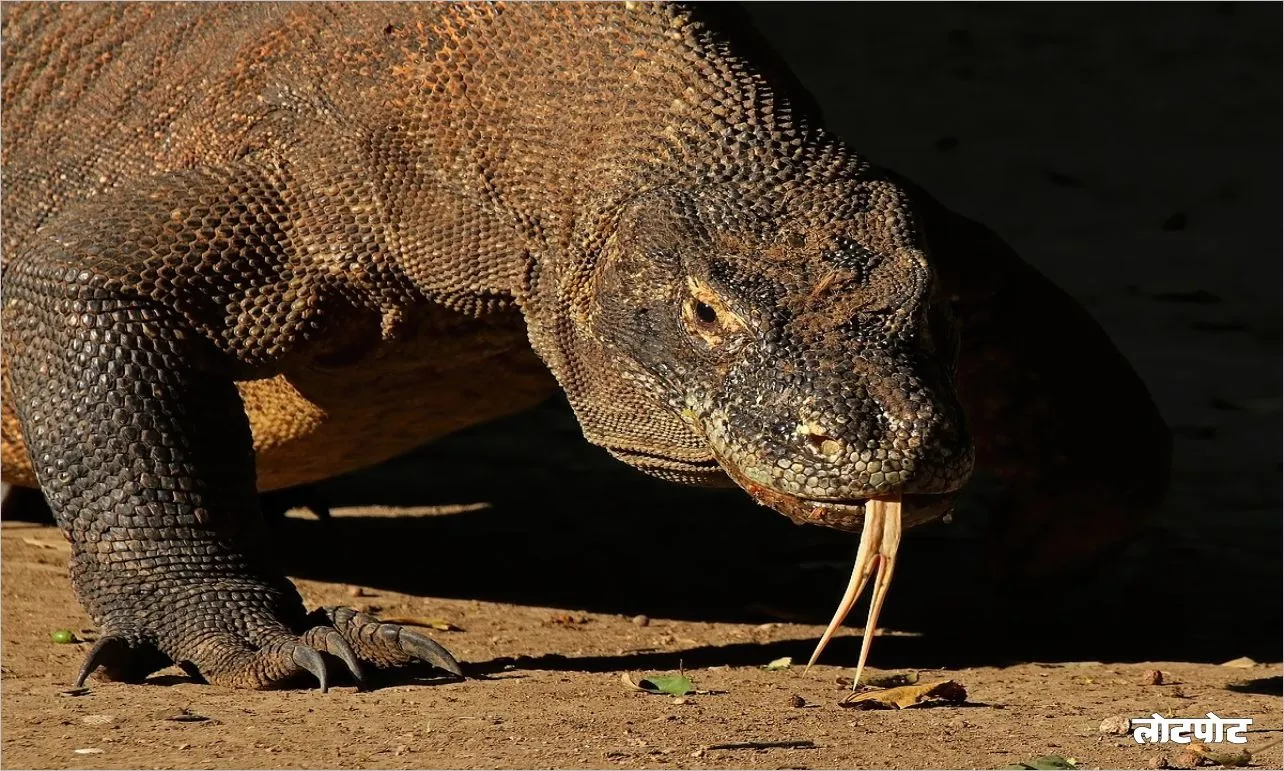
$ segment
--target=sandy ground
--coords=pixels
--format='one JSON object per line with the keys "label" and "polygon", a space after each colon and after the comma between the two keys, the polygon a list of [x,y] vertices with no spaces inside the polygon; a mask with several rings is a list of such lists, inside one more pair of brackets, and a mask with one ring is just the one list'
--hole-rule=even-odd
{"label": "sandy ground", "polygon": [[[749,624],[653,619],[504,603],[436,599],[312,580],[300,584],[309,603],[375,605],[385,616],[416,616],[448,622],[462,631],[436,633],[468,666],[472,681],[437,683],[425,678],[364,693],[340,686],[324,696],[314,691],[241,693],[192,684],[174,670],[156,675],[149,686],[94,684],[86,695],[64,696],[68,678],[90,644],[53,645],[48,630],[63,627],[91,639],[89,623],[61,578],[67,555],[56,530],[20,524],[3,528],[5,662],[3,677],[5,767],[193,768],[406,768],[613,767],[706,768],[997,767],[1050,754],[1073,758],[1083,767],[1145,767],[1157,757],[1176,754],[1098,730],[1106,717],[1162,714],[1252,717],[1249,747],[1263,746],[1281,734],[1279,666],[1232,667],[1171,662],[1039,664],[936,668],[920,672],[921,682],[951,678],[968,689],[962,706],[896,711],[856,711],[838,704],[848,690],[836,680],[852,671],[831,665],[771,671],[760,667],[783,655],[803,658],[821,630],[820,626],[782,623]],[[637,692],[622,684],[621,675],[675,674],[680,666],[700,693],[680,699]],[[792,742],[807,746],[720,750],[717,744]],[[877,642],[878,659],[887,659],[903,640],[892,635]],[[1257,765],[1278,768],[1282,760],[1278,746],[1262,753]],[[1150,670],[1161,670],[1168,685],[1145,685]],[[849,658],[854,645],[838,645],[830,659]]]}
{"label": "sandy ground", "polygon": [[[984,506],[962,505],[956,523],[909,533],[871,662],[877,668],[953,678],[969,690],[968,706],[897,712],[856,712],[836,706],[861,639],[855,627],[834,642],[818,669],[769,672],[758,667],[784,655],[805,661],[844,584],[855,545],[844,534],[794,526],[733,491],[688,490],[645,478],[586,446],[561,402],[449,438],[397,461],[321,485],[311,495],[341,509],[330,523],[297,512],[273,528],[280,555],[309,602],[378,607],[381,614],[444,618],[464,631],[434,633],[469,666],[470,682],[394,681],[376,691],[236,693],[195,685],[169,672],[141,687],[95,684],[87,695],[63,698],[85,646],[52,644],[53,629],[93,630],[70,594],[57,532],[16,521],[3,527],[1,699],[4,767],[997,767],[1051,753],[1076,758],[1081,767],[1143,768],[1177,752],[1097,732],[1104,718],[1162,713],[1253,717],[1252,749],[1280,737],[1281,639],[1280,265],[1280,7],[1274,4],[1086,5],[754,5],[751,12],[825,108],[832,126],[874,159],[913,178],[950,206],[989,225],[1091,309],[1145,378],[1176,437],[1171,503],[1136,544],[1075,571],[1032,579],[983,562],[978,544],[986,538]],[[626,690],[620,675],[674,672],[681,666],[703,692],[684,703]],[[810,740],[811,748],[715,751],[711,744]],[[1255,759],[1262,768],[1284,765],[1278,746]],[[1243,655],[1267,663],[1242,670],[1219,665]],[[1151,669],[1164,671],[1172,685],[1141,685]],[[208,720],[171,720],[185,709]]]}

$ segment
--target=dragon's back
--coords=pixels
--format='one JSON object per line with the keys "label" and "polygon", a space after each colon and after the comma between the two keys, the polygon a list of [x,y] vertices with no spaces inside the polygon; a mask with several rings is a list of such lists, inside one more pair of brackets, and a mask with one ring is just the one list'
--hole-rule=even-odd
{"label": "dragon's back", "polygon": [[5,3],[3,14],[4,253],[6,262],[34,230],[67,205],[142,178],[181,169],[225,163],[275,142],[288,141],[291,130],[319,102],[342,103],[345,79],[356,81],[349,62],[325,60],[346,48],[379,64],[387,52],[369,52],[369,45],[344,44],[344,39],[369,41],[371,28],[404,24],[410,18],[427,30],[446,10],[430,3],[415,8],[383,3],[367,7],[312,3]]}
{"label": "dragon's back", "polygon": [[[406,58],[440,45],[439,25],[466,22],[467,7],[434,4],[224,3],[15,3],[3,8],[3,265],[25,249],[38,228],[80,202],[180,170],[223,166],[258,151],[285,151],[319,123],[356,135],[383,120],[376,102],[362,97]],[[343,325],[353,333],[324,364],[307,364],[290,373],[237,383],[254,431],[260,487],[268,490],[332,476],[401,453],[433,437],[534,403],[552,391],[552,380],[527,345],[524,328],[514,312],[475,320],[428,305],[405,311],[409,325],[428,332],[390,341],[369,334],[365,314]],[[0,428],[5,482],[36,485],[5,372]],[[475,387],[477,381],[504,383],[495,394]]]}

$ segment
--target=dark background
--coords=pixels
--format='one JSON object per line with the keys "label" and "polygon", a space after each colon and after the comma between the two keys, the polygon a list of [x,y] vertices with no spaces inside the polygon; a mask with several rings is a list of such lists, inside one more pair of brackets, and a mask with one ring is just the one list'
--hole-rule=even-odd
{"label": "dark background", "polygon": [[[1032,582],[996,582],[978,561],[983,513],[909,535],[884,616],[886,626],[923,634],[882,654],[942,665],[1036,659],[1223,660],[1243,655],[1275,661],[1281,651],[1281,7],[1277,4],[767,4],[746,5],[749,16],[821,104],[830,126],[871,159],[919,183],[949,207],[994,229],[1023,257],[1085,304],[1135,366],[1175,434],[1174,479],[1167,507],[1138,542],[1106,560]],[[447,438],[396,462],[321,484],[311,494],[333,506],[487,504],[486,509],[450,514],[422,508],[396,518],[352,511],[326,522],[289,517],[275,531],[290,574],[420,593],[620,613],[736,621],[827,620],[845,584],[855,547],[852,535],[792,525],[738,492],[688,489],[646,478],[585,443],[565,406],[557,400],[537,410]],[[860,641],[848,635],[829,649],[842,652]]]}

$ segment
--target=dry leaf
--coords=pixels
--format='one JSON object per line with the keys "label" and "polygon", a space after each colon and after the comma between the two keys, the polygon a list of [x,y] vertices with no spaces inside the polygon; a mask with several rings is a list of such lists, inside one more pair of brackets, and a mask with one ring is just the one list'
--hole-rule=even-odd
{"label": "dry leaf", "polygon": [[967,697],[965,688],[953,680],[928,683],[852,694],[840,701],[840,706],[859,709],[903,709],[916,706],[932,706],[963,703]]}

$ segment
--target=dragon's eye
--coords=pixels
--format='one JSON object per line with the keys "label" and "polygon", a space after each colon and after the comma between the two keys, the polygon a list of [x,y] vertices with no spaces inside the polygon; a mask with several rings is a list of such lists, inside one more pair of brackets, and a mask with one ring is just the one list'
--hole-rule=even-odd
{"label": "dragon's eye", "polygon": [[700,322],[707,325],[715,325],[718,321],[718,315],[716,310],[710,305],[704,302],[696,300],[694,304],[694,316]]}
{"label": "dragon's eye", "polygon": [[682,304],[681,317],[687,329],[704,349],[718,348],[725,350],[728,343],[734,345],[741,337],[746,328],[744,321],[734,312],[716,292],[702,282],[689,280],[690,293]]}

